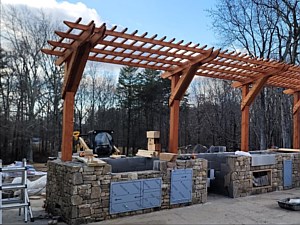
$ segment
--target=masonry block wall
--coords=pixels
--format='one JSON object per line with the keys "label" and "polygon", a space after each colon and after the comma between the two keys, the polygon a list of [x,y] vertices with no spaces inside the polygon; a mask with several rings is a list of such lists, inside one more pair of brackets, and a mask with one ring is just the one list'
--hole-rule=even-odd
{"label": "masonry block wall", "polygon": [[[296,187],[300,187],[300,153],[276,153],[275,156],[276,161],[274,165],[251,166],[251,157],[239,156],[227,156],[227,166],[226,168],[227,172],[224,177],[224,187],[227,191],[229,196],[234,198],[238,197],[242,197],[255,194],[259,194],[273,191],[282,190],[284,189],[284,185],[283,180],[284,180],[283,171],[283,164],[285,160],[292,160],[292,184],[289,188]],[[253,174],[257,171],[262,171],[266,173],[269,178],[270,185],[258,187],[253,186]]]}
{"label": "masonry block wall", "polygon": [[[188,203],[170,205],[171,175],[173,169],[181,169],[190,168],[193,170],[192,183],[192,202],[187,204],[195,204],[207,202],[207,161],[203,159],[197,159],[195,160],[178,160],[170,166],[166,161],[158,161],[159,165],[156,170],[150,170],[134,172],[111,173],[112,167],[108,164],[95,167],[88,167],[81,163],[77,162],[63,162],[59,160],[52,161],[48,161],[47,191],[46,194],[46,210],[54,215],[60,215],[69,224],[79,224],[86,223],[124,216],[146,213],[158,210],[184,206]],[[160,207],[120,213],[111,215],[109,211],[110,203],[110,190],[111,182],[126,181],[144,179],[151,178],[162,178],[161,203]]]}
{"label": "masonry block wall", "polygon": [[[275,162],[271,165],[266,165],[252,166],[252,157],[240,156],[236,155],[232,152],[212,153],[201,153],[196,157],[208,159],[208,169],[214,169],[215,178],[210,181],[210,186],[209,191],[229,196],[234,198],[248,196],[248,195],[264,193],[284,189],[284,161],[291,160],[292,164],[292,168],[291,177],[292,183],[290,187],[300,187],[300,153],[271,153],[267,151],[256,151],[254,152],[249,152],[254,156],[266,156],[271,155],[275,157]],[[253,175],[256,173],[266,173],[271,184],[260,187],[255,187],[253,184]],[[257,172],[262,171],[264,172]]]}
{"label": "masonry block wall", "polygon": [[[278,153],[274,155],[276,160],[275,164],[269,165],[252,166],[251,163],[252,157],[230,155],[226,156],[226,162],[221,164],[219,175],[216,176],[215,184],[222,185],[217,187],[219,188],[219,192],[225,193],[227,195],[233,198],[246,196],[254,194],[259,194],[273,191],[282,190],[284,189],[283,176],[284,178],[283,169],[283,165],[285,160],[292,160],[292,185],[288,188],[296,187],[300,186],[300,153]],[[268,177],[267,181],[271,184],[259,187],[255,187],[253,183],[254,182],[253,178],[255,173],[265,173]]]}

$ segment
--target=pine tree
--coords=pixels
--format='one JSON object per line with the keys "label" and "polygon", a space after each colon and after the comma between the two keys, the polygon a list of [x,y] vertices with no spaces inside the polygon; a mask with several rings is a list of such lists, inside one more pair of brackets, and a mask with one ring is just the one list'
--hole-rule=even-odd
{"label": "pine tree", "polygon": [[129,150],[132,131],[132,115],[133,109],[136,105],[136,92],[138,84],[138,81],[137,68],[131,67],[126,66],[121,69],[118,81],[117,92],[118,104],[120,108],[124,110],[125,113],[122,122],[123,120],[123,138],[125,135],[126,139],[126,155],[130,154],[129,153]]}

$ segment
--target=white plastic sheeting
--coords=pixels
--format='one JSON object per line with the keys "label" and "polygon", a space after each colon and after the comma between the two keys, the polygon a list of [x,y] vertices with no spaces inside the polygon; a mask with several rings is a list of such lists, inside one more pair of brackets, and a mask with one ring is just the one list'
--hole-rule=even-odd
{"label": "white plastic sheeting", "polygon": [[[46,189],[47,176],[45,175],[34,181],[31,181],[27,179],[27,185],[28,195],[30,196],[39,194],[44,193],[45,193]],[[22,179],[21,177],[17,177],[13,179],[12,183],[15,184],[21,183]],[[14,195],[17,196],[20,194],[20,190],[14,192]]]}
{"label": "white plastic sheeting", "polygon": [[235,155],[247,156],[251,157],[251,154],[249,152],[237,151],[236,150]]}

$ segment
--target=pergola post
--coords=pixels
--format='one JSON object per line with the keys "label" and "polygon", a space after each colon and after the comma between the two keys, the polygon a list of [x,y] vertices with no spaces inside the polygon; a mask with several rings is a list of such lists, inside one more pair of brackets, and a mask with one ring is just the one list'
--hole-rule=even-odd
{"label": "pergola post", "polygon": [[[241,111],[241,151],[248,152],[249,148],[249,114],[250,106],[245,106]],[[249,85],[247,84],[242,86],[242,102],[244,101],[247,96],[249,92]]]}
{"label": "pergola post", "polygon": [[[74,99],[86,64],[91,50],[98,42],[104,36],[106,28],[104,24],[95,31],[95,25],[92,20],[87,26],[82,26],[78,24],[81,20],[81,18],[74,23],[66,21],[63,22],[71,28],[65,33],[57,31],[56,34],[62,37],[59,41],[48,41],[49,44],[53,46],[52,50],[43,49],[43,52],[47,54],[55,54],[60,57],[56,60],[56,65],[61,65],[65,62],[64,80],[62,90],[62,98],[64,99],[63,116],[63,120],[62,143],[61,148],[63,161],[72,161],[73,133],[74,126],[73,122],[74,118]],[[79,35],[70,34],[75,27],[83,30]],[[63,43],[64,38],[76,38],[72,43]],[[65,51],[58,53],[54,50],[56,47],[65,48]]]}
{"label": "pergola post", "polygon": [[241,150],[247,152],[249,151],[249,112],[251,104],[252,104],[256,97],[263,88],[269,77],[267,76],[266,76],[259,79],[255,82],[253,84],[251,90],[249,90],[249,84],[244,84],[242,87],[242,96],[241,111],[242,115],[241,128]]}
{"label": "pergola post", "polygon": [[72,154],[73,134],[73,129],[74,109],[74,97],[75,93],[71,92],[66,92],[64,98],[63,116],[62,145],[62,160],[65,161],[71,161],[72,159]]}
{"label": "pergola post", "polygon": [[179,114],[180,102],[193,79],[199,67],[205,63],[209,62],[216,58],[219,54],[220,50],[213,51],[213,47],[207,54],[199,56],[192,61],[188,63],[182,68],[178,68],[170,72],[166,72],[160,76],[166,78],[171,78],[171,95],[169,100],[170,112],[169,150],[169,152],[176,153],[178,152],[178,142],[179,120]]}
{"label": "pergola post", "polygon": [[[257,79],[250,79],[243,83],[237,82],[233,83],[232,86],[235,87],[242,87],[242,93],[241,112],[242,116],[241,121],[241,150],[247,152],[249,151],[249,112],[251,104],[252,104],[256,97],[263,88],[264,86],[267,82],[269,78],[283,71],[285,71],[289,68],[285,65],[282,65],[278,67],[265,72]],[[250,90],[249,89],[249,85],[252,84],[252,86]]]}
{"label": "pergola post", "polygon": [[[178,147],[178,142],[179,122],[179,114],[180,100],[174,100],[172,104],[170,106],[170,122],[169,141],[169,152],[173,153],[177,153]],[[177,84],[179,80],[179,75],[175,75],[171,77],[171,93],[174,91]]]}
{"label": "pergola post", "polygon": [[300,149],[300,91],[293,93],[294,100],[293,115],[293,148],[296,149]]}

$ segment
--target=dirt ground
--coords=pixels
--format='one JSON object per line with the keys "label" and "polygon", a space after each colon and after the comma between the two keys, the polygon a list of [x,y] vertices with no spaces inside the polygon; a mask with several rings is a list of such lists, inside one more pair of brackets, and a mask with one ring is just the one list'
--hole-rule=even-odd
{"label": "dirt ground", "polygon": [[[89,225],[114,224],[191,224],[300,224],[300,211],[292,211],[280,208],[278,205],[277,200],[278,200],[290,197],[300,197],[300,188],[290,189],[291,190],[280,191],[234,199],[219,195],[209,194],[207,203],[203,204],[194,205],[186,207],[167,210],[163,210],[151,213],[128,217],[124,217],[115,219],[92,223]],[[29,222],[26,224],[35,224],[39,225],[48,224],[49,218],[42,207],[43,203],[43,199],[42,198],[38,200],[31,200],[35,222]],[[18,209],[13,209],[9,210],[4,210],[3,219],[3,224],[7,224],[22,225],[24,224],[24,215],[18,216]],[[61,225],[66,223],[59,222]]]}

